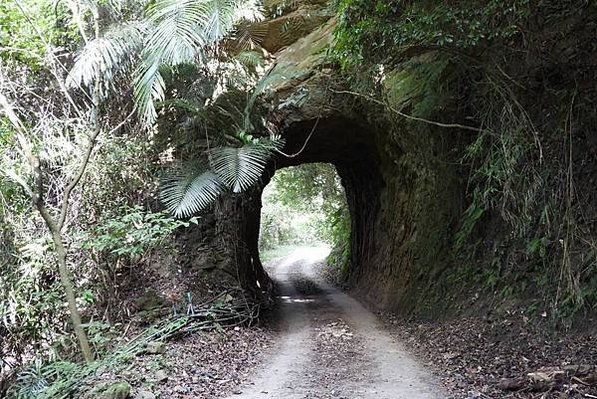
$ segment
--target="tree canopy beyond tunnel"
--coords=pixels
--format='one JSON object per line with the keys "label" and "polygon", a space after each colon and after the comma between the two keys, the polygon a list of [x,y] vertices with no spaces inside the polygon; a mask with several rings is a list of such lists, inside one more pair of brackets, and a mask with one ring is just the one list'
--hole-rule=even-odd
{"label": "tree canopy beyond tunnel", "polygon": [[263,192],[262,199],[263,204],[261,220],[260,243],[260,250],[271,250],[284,246],[324,243],[333,246],[345,247],[348,243],[350,232],[350,223],[344,190],[334,167],[328,164],[305,164],[298,167],[291,167],[278,170]]}

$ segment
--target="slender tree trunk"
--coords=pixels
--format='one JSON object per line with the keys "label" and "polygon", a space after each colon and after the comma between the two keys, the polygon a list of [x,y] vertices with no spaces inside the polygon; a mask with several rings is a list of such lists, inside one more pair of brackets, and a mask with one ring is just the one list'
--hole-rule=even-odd
{"label": "slender tree trunk", "polygon": [[85,360],[89,362],[93,360],[93,355],[86,335],[82,325],[81,318],[76,305],[76,297],[74,291],[74,286],[69,274],[67,264],[67,253],[62,234],[62,230],[65,224],[69,208],[70,196],[82,177],[86,169],[98,135],[100,131],[97,127],[91,137],[78,172],[66,187],[60,212],[56,220],[44,204],[44,191],[43,173],[40,160],[32,151],[32,146],[27,139],[26,130],[23,124],[10,105],[7,99],[0,92],[0,110],[6,114],[16,130],[16,138],[23,153],[33,170],[35,184],[32,188],[21,178],[14,176],[16,182],[20,184],[31,198],[33,204],[43,219],[52,237],[55,253],[57,257],[58,268],[61,281],[69,307],[69,311],[75,333]]}
{"label": "slender tree trunk", "polygon": [[74,287],[67,265],[67,252],[61,234],[56,231],[52,231],[52,238],[54,243],[60,277],[68,304],[73,328],[84,358],[86,362],[91,362],[93,359],[93,354],[90,347],[87,336],[82,326],[80,314],[77,307]]}

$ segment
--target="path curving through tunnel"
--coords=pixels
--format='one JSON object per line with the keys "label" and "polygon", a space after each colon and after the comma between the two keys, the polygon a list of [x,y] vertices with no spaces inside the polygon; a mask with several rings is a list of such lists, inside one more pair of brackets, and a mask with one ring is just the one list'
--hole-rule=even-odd
{"label": "path curving through tunnel", "polygon": [[249,384],[238,388],[231,398],[250,399],[294,399],[330,399],[334,398],[357,399],[420,399],[446,398],[429,373],[379,326],[375,316],[352,297],[330,286],[318,276],[317,269],[328,253],[326,248],[298,248],[288,256],[273,262],[267,267],[270,274],[277,282],[279,289],[280,309],[283,326],[281,337],[264,366]]}

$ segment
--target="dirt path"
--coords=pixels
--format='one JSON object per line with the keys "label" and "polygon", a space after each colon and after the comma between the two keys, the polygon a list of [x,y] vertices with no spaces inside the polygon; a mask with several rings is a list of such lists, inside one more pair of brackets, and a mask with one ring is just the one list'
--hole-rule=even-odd
{"label": "dirt path", "polygon": [[321,399],[334,398],[357,399],[373,398],[382,399],[447,398],[434,383],[431,376],[397,343],[379,328],[375,317],[354,299],[323,282],[314,271],[314,266],[324,258],[327,252],[321,249],[300,249],[273,265],[271,271],[279,283],[282,304],[281,309],[285,329],[281,341],[266,365],[250,384],[240,388],[231,398],[251,399],[256,398]]}

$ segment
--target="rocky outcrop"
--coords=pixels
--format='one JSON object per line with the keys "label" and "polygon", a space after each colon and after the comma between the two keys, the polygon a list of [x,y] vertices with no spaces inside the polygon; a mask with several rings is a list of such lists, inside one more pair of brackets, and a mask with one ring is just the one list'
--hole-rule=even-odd
{"label": "rocky outcrop", "polygon": [[[452,304],[463,303],[467,286],[476,293],[495,288],[502,275],[511,278],[499,288],[508,291],[521,280],[525,288],[559,273],[561,281],[542,284],[559,300],[564,279],[577,304],[583,304],[583,295],[594,297],[595,288],[580,289],[589,279],[594,288],[594,255],[590,255],[594,234],[594,210],[590,203],[594,190],[585,190],[585,206],[572,205],[576,195],[572,182],[573,176],[581,187],[595,182],[586,176],[594,169],[594,151],[589,137],[595,118],[585,111],[595,96],[574,94],[576,78],[553,77],[552,87],[567,88],[579,105],[567,115],[553,90],[521,87],[521,93],[512,94],[509,81],[487,91],[487,85],[459,72],[460,65],[446,60],[446,55],[430,48],[419,48],[402,55],[407,61],[378,66],[369,64],[376,91],[351,92],[328,50],[333,49],[336,18],[331,18],[325,24],[276,53],[274,65],[263,80],[271,83],[260,104],[268,110],[267,125],[287,140],[283,153],[272,162],[261,183],[243,205],[247,222],[240,227],[242,247],[249,248],[249,254],[236,259],[244,282],[265,281],[257,249],[260,201],[260,192],[276,169],[311,162],[333,163],[343,181],[352,221],[348,283],[379,306],[401,311],[417,310],[433,317]],[[565,238],[554,224],[565,223],[569,229],[576,217],[586,239]],[[486,82],[493,82],[495,73],[504,74],[490,57],[479,61],[476,72],[484,70]],[[429,86],[426,79],[436,79],[453,85],[446,96],[420,88]],[[568,118],[574,113],[583,113],[570,137],[576,135],[572,145],[561,139],[563,130],[569,129]],[[462,163],[473,143],[488,141],[469,166]],[[536,75],[535,61],[512,71],[522,78]],[[565,60],[542,62],[542,68],[567,66]],[[414,117],[417,107],[426,108],[432,120]],[[496,90],[507,88],[509,94],[493,99]],[[569,240],[575,240],[576,252],[567,252]],[[568,207],[567,216],[562,218],[557,207]],[[491,128],[475,128],[485,124],[488,118],[493,118]],[[545,198],[549,192],[558,197],[554,203]],[[539,124],[544,131],[524,126]],[[566,145],[571,155],[561,155]],[[520,109],[512,111],[512,102]],[[575,70],[583,71],[579,63]]]}
{"label": "rocky outcrop", "polygon": [[[445,142],[435,143],[430,139],[417,138],[419,131],[410,131],[410,124],[404,121],[402,131],[392,128],[384,109],[361,101],[346,91],[327,55],[327,51],[333,43],[333,33],[336,21],[332,19],[318,29],[277,54],[275,65],[264,79],[280,76],[270,88],[263,101],[269,108],[268,122],[287,140],[283,153],[272,162],[268,172],[270,177],[279,168],[313,162],[325,162],[335,165],[345,188],[352,221],[351,253],[348,278],[351,286],[361,291],[379,306],[406,309],[425,294],[425,288],[421,281],[429,281],[428,276],[439,274],[446,265],[448,232],[460,215],[460,188],[454,168],[436,161],[438,151],[450,151]],[[252,273],[257,273],[261,262],[256,268],[258,230],[246,224],[239,230],[252,232],[244,235],[242,246],[254,249],[241,264]],[[244,208],[253,227],[259,219],[260,199],[258,195],[245,196],[253,205]],[[265,176],[258,192],[268,183],[269,177]]]}

